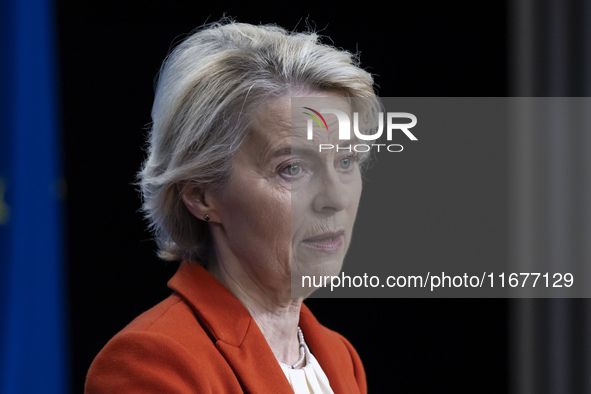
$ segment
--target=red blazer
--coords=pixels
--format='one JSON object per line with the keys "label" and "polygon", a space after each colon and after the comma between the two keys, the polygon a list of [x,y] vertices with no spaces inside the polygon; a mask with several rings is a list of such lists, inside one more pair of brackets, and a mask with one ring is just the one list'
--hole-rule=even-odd
{"label": "red blazer", "polygon": [[[165,300],[138,317],[108,342],[92,363],[86,379],[85,393],[274,393],[294,393],[259,328],[245,307],[221,284],[200,265],[184,262],[167,285],[175,292]],[[367,393],[364,369],[356,351],[344,337],[320,325],[306,306],[302,305],[299,323],[309,347],[326,374],[335,393]]]}

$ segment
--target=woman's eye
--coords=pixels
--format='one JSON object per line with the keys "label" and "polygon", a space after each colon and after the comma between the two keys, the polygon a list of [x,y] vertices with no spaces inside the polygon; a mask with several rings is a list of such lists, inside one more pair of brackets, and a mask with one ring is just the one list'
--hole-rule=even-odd
{"label": "woman's eye", "polygon": [[284,172],[288,175],[290,176],[294,176],[298,175],[301,171],[301,166],[296,164],[294,164],[285,168]]}
{"label": "woman's eye", "polygon": [[341,168],[346,169],[350,168],[351,164],[352,164],[352,160],[349,158],[345,158],[341,160],[340,163]]}

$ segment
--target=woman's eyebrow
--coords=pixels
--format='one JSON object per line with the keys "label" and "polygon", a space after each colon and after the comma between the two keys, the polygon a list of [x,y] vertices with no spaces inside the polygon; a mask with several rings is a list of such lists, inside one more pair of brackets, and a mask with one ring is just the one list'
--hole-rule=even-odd
{"label": "woman's eyebrow", "polygon": [[282,156],[289,155],[291,154],[292,150],[291,146],[287,146],[278,149],[274,151],[271,155],[273,158]]}
{"label": "woman's eyebrow", "polygon": [[271,157],[278,157],[288,155],[296,154],[304,156],[308,156],[313,155],[317,153],[315,150],[308,147],[288,146],[277,149],[272,153]]}

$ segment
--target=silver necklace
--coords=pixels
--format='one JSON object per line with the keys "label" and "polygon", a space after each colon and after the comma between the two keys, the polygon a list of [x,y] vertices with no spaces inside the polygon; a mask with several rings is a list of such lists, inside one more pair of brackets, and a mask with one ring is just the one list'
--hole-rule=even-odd
{"label": "silver necklace", "polygon": [[289,369],[295,369],[300,366],[303,362],[305,358],[305,343],[303,334],[299,326],[297,327],[298,333],[299,346],[300,356],[298,360],[295,364],[291,365],[286,364],[279,361],[279,364]]}

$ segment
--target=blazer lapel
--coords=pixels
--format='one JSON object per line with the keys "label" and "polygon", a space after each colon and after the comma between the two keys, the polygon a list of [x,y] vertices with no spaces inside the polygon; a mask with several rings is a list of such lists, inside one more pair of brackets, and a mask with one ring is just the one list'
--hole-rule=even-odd
{"label": "blazer lapel", "polygon": [[180,295],[193,310],[221,353],[235,373],[245,392],[254,393],[294,393],[262,333],[246,308],[220,283],[200,265],[196,263],[182,262],[177,272],[169,282],[168,286]]}
{"label": "blazer lapel", "polygon": [[325,327],[320,324],[306,306],[302,303],[302,309],[300,315],[300,326],[305,336],[305,340],[316,359],[327,376],[331,387],[335,394],[355,393],[359,393],[358,385],[354,377],[353,367],[350,353],[342,341],[336,334],[332,333]]}
{"label": "blazer lapel", "polygon": [[246,392],[255,393],[278,393],[293,394],[293,391],[260,330],[253,321],[253,325],[249,329],[244,341],[239,347],[233,346],[219,340],[216,345],[238,376]]}

